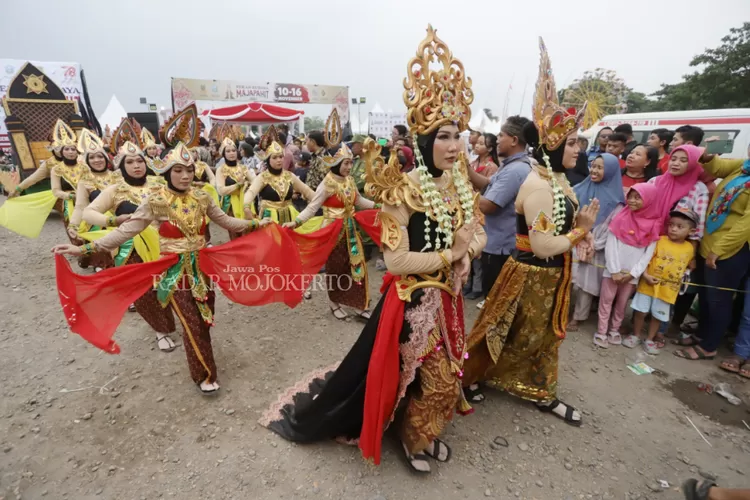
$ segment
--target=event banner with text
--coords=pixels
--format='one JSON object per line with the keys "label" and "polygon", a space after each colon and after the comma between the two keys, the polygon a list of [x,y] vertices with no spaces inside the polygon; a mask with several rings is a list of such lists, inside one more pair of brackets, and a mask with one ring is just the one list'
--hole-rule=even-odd
{"label": "event banner with text", "polygon": [[260,102],[286,104],[331,104],[336,106],[343,124],[349,123],[349,94],[348,87],[341,86],[276,83],[271,82],[261,83],[242,82],[222,80],[209,80],[178,78],[172,78],[172,93],[175,110],[181,109],[195,101],[207,100],[211,101],[250,102]]}

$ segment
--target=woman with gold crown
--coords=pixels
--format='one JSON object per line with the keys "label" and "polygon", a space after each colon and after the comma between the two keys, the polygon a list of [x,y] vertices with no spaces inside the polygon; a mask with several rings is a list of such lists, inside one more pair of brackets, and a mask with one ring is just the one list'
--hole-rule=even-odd
{"label": "woman with gold crown", "polygon": [[[409,466],[418,473],[430,472],[428,456],[443,463],[451,458],[450,448],[439,438],[460,403],[464,342],[462,286],[468,276],[471,257],[481,251],[487,238],[475,219],[472,190],[465,171],[466,160],[459,148],[460,132],[467,129],[472,99],[471,80],[465,78],[462,65],[429,26],[427,36],[408,65],[403,98],[408,109],[407,119],[418,148],[418,169],[402,174],[396,159],[385,165],[379,157],[380,148],[369,138],[365,144],[369,191],[384,203],[380,215],[382,245],[388,270],[382,288],[383,296],[353,347],[337,368],[314,373],[279,398],[260,422],[290,441],[304,442],[327,439],[357,440],[364,457],[380,463],[382,434],[399,412],[398,430]],[[435,58],[442,68],[429,68]]]}
{"label": "woman with gold crown", "polygon": [[550,412],[573,426],[581,426],[581,415],[576,409],[557,400],[558,349],[565,336],[570,302],[572,248],[583,242],[591,230],[598,212],[599,204],[596,199],[579,210],[578,201],[565,175],[565,170],[575,168],[579,150],[577,138],[586,105],[580,110],[560,108],[547,50],[540,37],[541,62],[534,100],[533,119],[524,129],[524,137],[538,163],[521,186],[515,204],[517,215],[516,248],[504,266],[481,311],[468,339],[468,359],[465,365],[463,381],[470,401],[479,402],[485,399],[479,388],[478,381],[535,403],[542,412]]}
{"label": "woman with gold crown", "polygon": [[156,171],[162,167],[162,160],[159,156],[159,148],[154,137],[147,128],[143,127],[141,129],[140,139],[141,147],[145,155],[148,171],[149,169],[148,175],[157,175]]}
{"label": "woman with gold crown", "polygon": [[[79,181],[75,199],[75,204],[68,228],[68,233],[72,241],[80,241],[78,234],[100,230],[102,226],[92,226],[83,221],[83,212],[106,188],[117,183],[120,179],[119,174],[111,170],[112,161],[104,149],[104,145],[101,139],[89,130],[83,129],[79,135],[78,148],[82,153],[84,162],[90,168],[90,173]],[[94,267],[97,271],[114,265],[111,254],[107,252],[99,252],[91,256],[89,264]]]}
{"label": "woman with gold crown", "polygon": [[278,140],[275,127],[271,125],[261,138],[259,158],[266,164],[267,168],[256,177],[244,195],[244,209],[246,218],[253,218],[254,204],[256,197],[261,197],[259,212],[260,218],[270,218],[275,222],[282,224],[292,222],[299,214],[292,203],[292,197],[295,191],[300,193],[304,199],[310,202],[313,198],[315,193],[294,174],[282,168],[284,153],[284,149]]}
{"label": "woman with gold crown", "polygon": [[[369,289],[367,269],[362,242],[358,227],[363,224],[365,231],[371,231],[375,213],[358,212],[355,219],[355,209],[365,210],[375,208],[375,203],[359,194],[354,179],[349,175],[353,164],[353,154],[345,144],[341,143],[334,155],[323,156],[322,160],[329,171],[312,196],[307,195],[308,205],[293,221],[284,221],[284,227],[297,229],[311,219],[323,207],[323,228],[338,220],[343,221],[339,231],[325,231],[310,233],[305,239],[311,242],[316,241],[335,242],[334,246],[321,244],[319,256],[325,257],[326,285],[328,290],[329,306],[336,319],[345,320],[349,315],[340,307],[344,305],[356,309],[360,318],[367,320],[370,318],[369,305]],[[326,145],[332,150],[339,145],[341,136],[341,125],[335,107],[326,123]],[[291,193],[288,202],[291,207]],[[368,217],[373,220],[368,223]],[[311,192],[311,188],[304,186]]]}
{"label": "woman with gold crown", "polygon": [[[114,165],[121,174],[117,183],[103,190],[100,195],[83,210],[83,218],[86,223],[101,228],[80,235],[82,239],[90,242],[103,238],[130,219],[140,205],[144,203],[153,191],[165,185],[163,178],[148,175],[148,161],[143,151],[134,143],[128,141],[118,147]],[[159,258],[159,238],[155,227],[147,226],[143,231],[119,245],[113,252],[114,265],[118,267],[126,265],[153,261]],[[162,351],[171,352],[177,347],[168,334],[174,332],[174,327],[165,318],[163,312],[147,294],[135,300],[129,310],[137,312],[156,332],[157,347]],[[125,134],[115,133],[114,137],[126,137]],[[117,142],[113,142],[113,146],[118,146]]]}
{"label": "woman with gold crown", "polygon": [[[247,187],[252,184],[256,175],[239,161],[239,154],[234,140],[227,134],[222,140],[218,153],[225,161],[216,170],[216,189],[221,199],[221,208],[228,215],[241,219],[245,218],[243,207],[244,194]],[[240,233],[229,233],[230,241],[242,235]]]}
{"label": "woman with gold crown", "polygon": [[[173,331],[175,326],[173,312],[183,326],[183,342],[192,378],[203,394],[209,395],[218,392],[217,371],[211,345],[210,329],[214,321],[214,284],[231,300],[244,305],[258,305],[282,301],[292,306],[301,301],[301,290],[277,289],[269,286],[259,287],[257,283],[266,283],[275,274],[295,275],[300,273],[299,255],[291,241],[275,225],[226,244],[205,249],[205,218],[232,232],[255,231],[271,221],[243,220],[227,216],[204,191],[193,188],[194,164],[188,146],[179,142],[167,155],[159,173],[166,179],[166,185],[156,185],[128,221],[106,236],[85,246],[59,245],[52,249],[57,255],[57,279],[60,299],[71,329],[93,344],[111,353],[120,352],[112,337],[130,301],[145,294],[153,310],[159,312],[165,325]],[[162,257],[157,261],[111,269],[91,276],[79,276],[72,273],[62,254],[80,255],[102,250],[114,250],[146,229],[151,224],[157,224]],[[143,164],[143,158],[132,144],[127,145],[126,158],[133,152]],[[255,270],[261,262],[274,271]],[[155,284],[153,276],[161,276]]]}

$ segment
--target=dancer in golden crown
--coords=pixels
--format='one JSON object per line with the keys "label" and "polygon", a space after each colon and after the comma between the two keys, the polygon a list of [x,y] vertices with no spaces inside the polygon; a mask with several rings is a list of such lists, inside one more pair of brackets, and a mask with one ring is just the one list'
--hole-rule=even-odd
{"label": "dancer in golden crown", "polygon": [[478,381],[536,403],[540,410],[552,413],[572,425],[581,426],[581,413],[557,399],[558,349],[565,336],[570,302],[572,248],[582,242],[592,228],[600,206],[596,199],[579,211],[578,201],[565,176],[565,170],[575,167],[579,151],[577,139],[586,104],[578,111],[560,107],[550,62],[544,42],[540,39],[541,61],[534,100],[533,119],[524,129],[524,137],[538,163],[521,187],[515,202],[517,217],[516,248],[504,266],[481,311],[468,339],[468,354],[463,381],[470,401],[479,402],[485,399],[478,386]]}
{"label": "dancer in golden crown", "polygon": [[[217,139],[221,140],[218,154],[224,161],[216,170],[216,189],[220,198],[222,210],[229,215],[241,219],[245,218],[243,203],[246,188],[251,185],[255,177],[254,173],[239,161],[239,154],[234,140],[231,135],[231,127],[225,127],[226,132],[222,140],[220,132]],[[235,239],[242,234],[229,232],[230,239]]]}
{"label": "dancer in golden crown", "polygon": [[[415,472],[428,473],[431,467],[427,457],[443,462],[450,460],[451,449],[439,438],[460,403],[465,344],[461,287],[468,277],[471,258],[483,249],[486,237],[474,214],[474,199],[466,172],[466,159],[460,149],[460,132],[467,129],[473,92],[462,65],[429,26],[427,37],[419,46],[416,57],[408,63],[404,95],[408,123],[417,148],[418,168],[404,175],[394,155],[386,165],[380,157],[380,148],[370,139],[365,144],[368,183],[366,191],[383,204],[380,219],[384,259],[389,271],[383,282],[383,296],[353,347],[338,367],[314,373],[281,396],[260,422],[290,441],[306,442],[336,438],[357,441],[364,457],[380,463],[382,434],[395,417],[408,464]],[[404,409],[397,417],[396,408]]]}
{"label": "dancer in golden crown", "polygon": [[159,155],[159,148],[153,136],[146,127],[142,127],[140,136],[141,148],[145,154],[148,171],[149,169],[148,175],[157,175],[156,172],[162,168],[163,162]]}

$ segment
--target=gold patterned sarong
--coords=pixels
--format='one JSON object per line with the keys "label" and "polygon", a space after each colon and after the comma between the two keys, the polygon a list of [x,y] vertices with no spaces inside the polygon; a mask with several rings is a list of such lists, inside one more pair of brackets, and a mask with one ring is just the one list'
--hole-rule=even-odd
{"label": "gold patterned sarong", "polygon": [[477,382],[483,382],[488,386],[503,390],[521,398],[538,402],[545,402],[556,398],[558,367],[558,351],[563,335],[557,333],[568,313],[570,280],[565,278],[569,272],[569,266],[563,267],[539,267],[519,262],[510,257],[487,298],[484,306],[469,336],[468,345],[469,358],[465,361],[463,383],[464,387]]}

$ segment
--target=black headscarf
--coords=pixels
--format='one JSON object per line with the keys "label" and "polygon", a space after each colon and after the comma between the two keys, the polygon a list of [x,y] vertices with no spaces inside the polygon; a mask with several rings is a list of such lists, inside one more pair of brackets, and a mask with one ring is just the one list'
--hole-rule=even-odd
{"label": "black headscarf", "polygon": [[75,166],[77,163],[77,158],[72,160],[67,158],[63,156],[62,160],[65,165],[68,166]]}
{"label": "black headscarf", "polygon": [[528,122],[523,129],[523,136],[528,146],[532,148],[532,154],[541,167],[546,167],[544,159],[545,154],[548,156],[550,165],[554,172],[567,172],[563,165],[564,144],[553,150],[548,150],[546,146],[540,144],[539,132],[533,122]]}
{"label": "black headscarf", "polygon": [[136,178],[132,176],[126,171],[125,166],[125,156],[124,154],[117,166],[120,170],[123,178],[128,185],[135,186],[144,186],[147,180],[147,175],[145,175],[141,178]]}
{"label": "black headscarf", "polygon": [[417,146],[419,149],[425,165],[432,176],[436,178],[442,176],[443,171],[437,168],[434,163],[433,149],[438,131],[437,129],[428,135],[421,135],[417,136]]}
{"label": "black headscarf", "polygon": [[581,151],[578,156],[575,168],[571,169],[565,169],[565,174],[571,186],[574,186],[582,182],[589,174],[588,157],[585,151]]}

